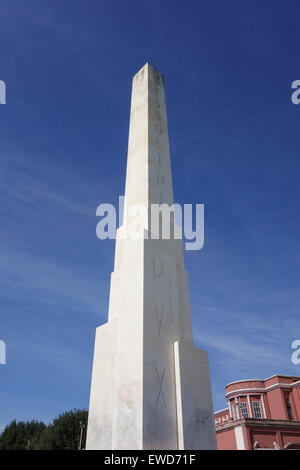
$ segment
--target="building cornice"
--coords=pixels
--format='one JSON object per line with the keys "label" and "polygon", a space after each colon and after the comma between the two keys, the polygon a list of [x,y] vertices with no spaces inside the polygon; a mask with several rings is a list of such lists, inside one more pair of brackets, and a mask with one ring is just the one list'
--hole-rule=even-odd
{"label": "building cornice", "polygon": [[295,429],[295,428],[300,430],[300,421],[279,420],[275,419],[264,419],[246,418],[228,422],[222,425],[216,426],[216,433],[221,432],[227,430],[232,429],[238,426],[261,427],[267,427],[286,428]]}
{"label": "building cornice", "polygon": [[[265,393],[271,390],[279,387],[282,388],[289,388],[289,389],[300,385],[300,380],[291,384],[284,383],[280,383],[280,382],[276,383],[264,388],[250,388],[250,387],[243,389],[238,389],[230,391],[225,394],[225,398],[228,398],[233,395],[240,394],[257,393],[262,394],[260,393]],[[249,381],[244,381],[247,382]]]}
{"label": "building cornice", "polygon": [[227,408],[221,409],[217,411],[214,412],[214,416],[215,415],[219,413],[221,413],[225,411],[229,411],[229,410],[228,406]]}
{"label": "building cornice", "polygon": [[231,385],[238,384],[236,383],[251,382],[265,382],[275,377],[284,377],[292,379],[298,379],[297,382],[300,382],[300,377],[298,376],[292,376],[280,374],[276,374],[264,379],[245,379],[231,382],[226,385],[225,388]]}

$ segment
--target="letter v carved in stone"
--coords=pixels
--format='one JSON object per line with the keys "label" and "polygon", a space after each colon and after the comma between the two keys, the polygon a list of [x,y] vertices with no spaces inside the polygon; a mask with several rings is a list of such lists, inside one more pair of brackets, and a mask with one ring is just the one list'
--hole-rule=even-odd
{"label": "letter v carved in stone", "polygon": [[156,302],[153,302],[153,310],[156,321],[158,332],[159,337],[160,335],[161,329],[163,317],[164,311],[164,305],[160,306],[160,309],[157,308]]}

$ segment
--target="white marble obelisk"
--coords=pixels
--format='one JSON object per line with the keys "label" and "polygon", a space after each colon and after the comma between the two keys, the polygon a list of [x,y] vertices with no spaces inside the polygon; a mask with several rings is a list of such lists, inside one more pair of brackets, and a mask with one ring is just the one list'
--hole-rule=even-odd
{"label": "white marble obelisk", "polygon": [[[125,198],[125,219],[117,234],[114,270],[111,276],[111,281],[108,322],[97,328],[96,333],[87,436],[87,449],[216,449],[216,443],[207,353],[194,347],[193,342],[189,298],[188,278],[184,267],[182,239],[152,239],[150,219],[135,214],[131,209],[136,204],[143,204],[149,212],[151,204],[173,204],[173,198],[164,85],[163,76],[148,63],[133,77]],[[144,236],[134,239],[128,235],[128,226],[133,223],[139,224],[143,231]]]}

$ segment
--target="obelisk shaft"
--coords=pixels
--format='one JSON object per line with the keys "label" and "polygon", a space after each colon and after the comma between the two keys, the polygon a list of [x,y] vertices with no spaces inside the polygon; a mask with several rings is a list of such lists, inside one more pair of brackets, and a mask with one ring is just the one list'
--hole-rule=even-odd
{"label": "obelisk shaft", "polygon": [[133,77],[128,152],[125,198],[128,204],[144,204],[148,206],[153,203],[162,203],[173,204],[173,197],[167,119],[164,83],[163,76],[148,63]]}
{"label": "obelisk shaft", "polygon": [[[87,449],[186,449],[215,448],[215,442],[209,372],[206,352],[196,349],[193,345],[187,273],[184,268],[182,241],[174,239],[152,239],[148,217],[142,218],[132,208],[136,205],[144,205],[149,212],[152,204],[173,204],[173,197],[164,84],[162,75],[147,63],[133,78],[125,198],[125,213],[124,224],[118,229],[114,269],[111,281],[108,323],[98,328],[96,334],[87,441]],[[128,229],[133,222],[142,226],[144,236],[134,239],[128,236]]]}

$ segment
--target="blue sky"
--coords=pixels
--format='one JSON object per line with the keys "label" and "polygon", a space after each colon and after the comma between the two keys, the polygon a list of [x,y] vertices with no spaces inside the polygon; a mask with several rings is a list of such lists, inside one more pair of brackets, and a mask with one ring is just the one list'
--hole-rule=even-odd
{"label": "blue sky", "polygon": [[165,77],[174,190],[176,203],[205,203],[205,245],[203,250],[186,252],[185,261],[190,279],[191,301],[195,343],[209,352],[215,410],[224,407],[224,385],[231,381],[248,378],[262,378],[278,373],[300,375],[300,367],[291,363],[291,341],[300,338],[299,318],[300,306],[299,140],[300,107],[291,103],[291,82],[299,78],[299,2],[247,1],[138,1],[94,0],[63,2],[56,0],[3,1],[0,5],[0,78],[7,84],[7,105],[0,105],[0,195],[1,199],[0,266],[0,339],[7,343],[7,365],[0,365],[0,429],[12,419],[40,419],[47,422],[64,410],[88,406],[95,327],[107,319],[110,274],[113,268],[114,241],[99,241],[95,236],[97,206],[103,202],[117,203],[119,195],[124,192],[131,84],[131,77],[149,60]]}

